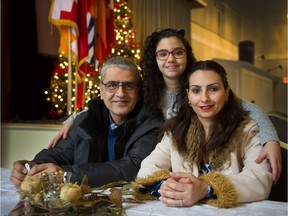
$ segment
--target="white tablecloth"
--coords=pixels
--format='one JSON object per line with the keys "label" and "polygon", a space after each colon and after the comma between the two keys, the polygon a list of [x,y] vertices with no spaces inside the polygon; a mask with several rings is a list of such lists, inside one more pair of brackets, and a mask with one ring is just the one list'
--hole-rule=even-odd
{"label": "white tablecloth", "polygon": [[[177,208],[167,207],[163,205],[160,201],[149,201],[144,204],[140,204],[124,203],[125,211],[127,216],[192,216],[235,216],[233,215],[242,216],[287,216],[287,207],[288,207],[286,202],[278,202],[266,200],[265,201],[243,204],[237,206],[233,208],[225,209],[218,208],[207,205],[201,204],[197,204],[191,207],[187,208]],[[14,186],[9,180],[10,170],[5,168],[1,168],[1,216],[5,216],[9,214],[19,201],[19,194]]]}
{"label": "white tablecloth", "polygon": [[16,205],[19,201],[19,194],[17,189],[9,180],[10,174],[10,170],[2,167],[0,171],[1,175],[1,216],[5,216],[9,214],[10,212]]}
{"label": "white tablecloth", "polygon": [[163,205],[160,201],[150,201],[143,204],[132,205],[130,204],[125,204],[125,211],[128,216],[187,216],[248,216],[287,216],[287,203],[282,202],[278,202],[265,200],[265,201],[243,204],[233,208],[225,209],[215,207],[201,204],[197,204],[191,207],[183,208],[177,208],[167,207]]}

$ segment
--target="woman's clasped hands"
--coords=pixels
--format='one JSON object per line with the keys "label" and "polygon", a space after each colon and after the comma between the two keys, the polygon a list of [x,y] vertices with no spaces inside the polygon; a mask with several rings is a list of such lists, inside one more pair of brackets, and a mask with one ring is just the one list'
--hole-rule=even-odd
{"label": "woman's clasped hands", "polygon": [[179,172],[175,173],[170,173],[170,178],[163,182],[159,190],[158,191],[160,195],[161,195],[159,199],[164,205],[172,207],[181,207],[190,206],[196,203],[200,200],[206,197],[208,190],[208,184],[204,181],[196,177],[192,174],[188,173],[183,173]]}

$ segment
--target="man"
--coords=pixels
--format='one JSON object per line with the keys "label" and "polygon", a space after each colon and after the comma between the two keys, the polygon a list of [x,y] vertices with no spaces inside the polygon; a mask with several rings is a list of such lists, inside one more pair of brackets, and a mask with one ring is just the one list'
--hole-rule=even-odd
{"label": "man", "polygon": [[[136,65],[131,61],[122,57],[114,57],[107,61],[104,65],[101,71],[100,98],[93,99],[89,103],[87,112],[84,112],[77,116],[66,139],[61,139],[59,143],[55,148],[45,149],[38,153],[32,161],[22,160],[14,162],[10,179],[18,188],[26,176],[39,175],[43,172],[52,172],[62,170],[72,173],[71,181],[80,183],[86,174],[90,186],[94,187],[116,181],[123,180],[129,181],[134,180],[139,169],[141,161],[152,151],[157,143],[157,136],[158,130],[162,124],[162,119],[152,115],[144,104],[141,98],[141,80]],[[29,164],[31,168],[29,171],[24,167],[25,163]]]}

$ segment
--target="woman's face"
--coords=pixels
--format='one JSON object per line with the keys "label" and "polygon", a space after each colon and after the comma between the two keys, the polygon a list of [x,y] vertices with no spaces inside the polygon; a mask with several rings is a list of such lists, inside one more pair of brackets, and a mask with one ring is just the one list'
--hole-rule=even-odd
{"label": "woman's face", "polygon": [[[156,57],[155,57],[157,61],[158,66],[163,76],[164,80],[166,84],[174,80],[178,82],[179,80],[180,75],[185,71],[187,63],[187,55],[185,51],[182,58],[175,58],[175,56],[171,53],[168,54],[168,58],[165,60],[160,60]],[[169,52],[171,52],[176,49],[185,49],[184,45],[180,39],[176,37],[172,36],[173,37],[165,38],[161,39],[158,44],[156,48],[156,52],[158,52],[162,50],[166,50]]]}
{"label": "woman's face", "polygon": [[188,99],[192,108],[195,112],[201,122],[213,120],[217,116],[224,106],[227,99],[229,95],[229,88],[225,89],[222,81],[220,76],[215,72],[211,70],[197,70],[193,72],[189,78],[189,88],[187,91],[188,95]]}

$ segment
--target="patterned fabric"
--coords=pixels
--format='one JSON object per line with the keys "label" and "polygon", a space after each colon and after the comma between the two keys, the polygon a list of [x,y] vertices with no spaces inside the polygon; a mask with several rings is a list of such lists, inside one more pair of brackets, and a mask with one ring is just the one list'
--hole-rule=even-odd
{"label": "patterned fabric", "polygon": [[[212,172],[212,168],[210,164],[206,164],[202,161],[201,160],[200,165],[199,174],[201,175],[206,174],[210,172]],[[208,190],[207,194],[205,198],[208,199],[212,198],[213,199],[217,199],[217,195],[214,194],[214,191],[213,186],[212,188],[209,184],[208,186]]]}
{"label": "patterned fabric", "polygon": [[160,195],[158,191],[159,190],[161,186],[164,181],[165,180],[160,180],[162,181],[159,181],[155,184],[150,187],[148,187],[148,192],[147,190],[148,194],[149,194],[156,197],[158,199],[159,199]]}
{"label": "patterned fabric", "polygon": [[212,171],[212,168],[210,164],[205,164],[202,160],[200,163],[200,167],[199,174],[204,175],[202,174],[206,174]]}
{"label": "patterned fabric", "polygon": [[[176,97],[179,92],[178,91],[174,92],[171,92],[165,91],[161,101],[163,114],[165,118],[165,119],[169,119],[174,116],[175,116],[175,110],[173,111],[172,109],[173,105],[176,100]],[[177,110],[177,107],[176,108]]]}

